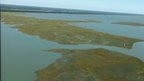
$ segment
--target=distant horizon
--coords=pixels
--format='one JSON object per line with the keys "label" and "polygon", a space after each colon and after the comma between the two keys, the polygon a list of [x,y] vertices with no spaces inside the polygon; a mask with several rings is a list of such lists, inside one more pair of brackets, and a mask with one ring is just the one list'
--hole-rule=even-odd
{"label": "distant horizon", "polygon": [[144,0],[118,0],[120,1],[112,0],[35,0],[37,1],[33,0],[1,0],[1,4],[19,5],[28,6],[46,7],[56,8],[73,9],[82,10],[99,11],[111,12],[126,13],[140,14],[144,14],[144,10],[140,9],[143,8],[144,8],[144,4],[143,6]]}
{"label": "distant horizon", "polygon": [[82,9],[69,8],[63,8],[59,7],[61,8],[57,7],[53,7],[41,6],[29,5],[24,5],[12,4],[1,4],[4,5],[10,5],[23,6],[36,7],[49,8],[53,8],[64,9],[77,10],[92,11],[94,11],[105,12],[118,13],[133,14],[138,14],[136,15],[140,14],[138,15],[144,15],[144,14],[135,13],[131,13],[121,12],[111,11],[107,11],[101,10],[103,11],[98,10],[94,10]]}

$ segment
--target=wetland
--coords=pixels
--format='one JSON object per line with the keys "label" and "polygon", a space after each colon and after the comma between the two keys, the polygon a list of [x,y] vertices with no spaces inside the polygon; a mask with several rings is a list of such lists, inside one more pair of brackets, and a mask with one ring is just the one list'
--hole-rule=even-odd
{"label": "wetland", "polygon": [[[15,80],[16,81],[107,81],[144,81],[144,56],[142,51],[144,50],[144,30],[142,22],[142,18],[126,16],[101,15],[90,15],[68,14],[58,14],[38,13],[2,12],[1,11],[2,33],[2,62],[4,62],[4,66],[1,68],[5,68],[6,72],[2,71],[3,77],[1,78],[5,81]],[[23,75],[19,78],[17,78],[17,75]],[[8,74],[9,79],[5,79]],[[131,20],[127,19],[131,17]],[[11,59],[11,62],[7,61]],[[15,74],[12,73],[15,71]],[[121,30],[117,29],[120,28]],[[13,65],[13,67],[10,66]],[[13,76],[10,75],[13,74]]]}
{"label": "wetland", "polygon": [[135,27],[140,26],[144,26],[144,23],[140,23],[130,22],[117,22],[115,23],[111,23],[113,24],[117,24],[126,25],[137,26]]}

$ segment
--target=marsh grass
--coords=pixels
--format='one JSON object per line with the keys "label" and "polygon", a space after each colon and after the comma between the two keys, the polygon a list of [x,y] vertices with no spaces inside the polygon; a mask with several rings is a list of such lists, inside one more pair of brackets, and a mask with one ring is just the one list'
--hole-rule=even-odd
{"label": "marsh grass", "polygon": [[[48,66],[47,68],[37,71],[38,77],[39,78],[35,81],[144,81],[144,63],[138,59],[134,57],[123,54],[118,52],[106,50],[104,49],[97,49],[79,50],[59,49],[55,49],[51,50],[42,50],[46,52],[51,52],[62,53],[63,56],[54,63]],[[84,28],[71,25],[68,25],[68,23],[73,23],[84,22],[86,23],[91,22],[100,23],[100,21],[87,20],[77,21],[61,20],[43,19],[39,19],[31,17],[25,17],[17,16],[15,15],[27,14],[25,13],[1,13],[1,21],[7,24],[16,25],[10,28],[17,28],[18,30],[19,31],[29,35],[38,36],[42,39],[45,39],[51,41],[57,42],[61,44],[69,44],[73,45],[84,44],[93,44],[109,46],[114,46],[129,49],[131,49],[133,44],[136,42],[143,41],[143,40],[113,35],[96,31],[89,29]]]}
{"label": "marsh grass", "polygon": [[[48,66],[48,67],[37,72],[38,75],[38,79],[35,81],[143,81],[144,79],[144,68],[143,70],[144,63],[138,59],[132,56],[129,56],[118,52],[112,51],[107,50],[99,48],[99,49],[78,50],[61,49],[47,50],[43,50],[46,52],[52,52],[61,53],[63,54],[62,58],[59,59],[54,63]],[[88,77],[89,75],[89,79]],[[78,76],[80,77],[77,77]]]}
{"label": "marsh grass", "polygon": [[130,22],[114,22],[111,24],[116,24],[125,25],[129,25],[138,27],[139,26],[144,26],[144,23],[140,23]]}
{"label": "marsh grass", "polygon": [[[102,23],[99,21],[91,20],[73,21],[65,20],[61,20],[43,19],[39,19],[31,17],[27,17],[17,16],[15,15],[19,15],[19,13],[12,13],[8,12],[10,13],[1,13],[1,21],[7,24],[16,25],[10,28],[17,28],[18,30],[19,31],[29,35],[39,36],[40,38],[45,39],[47,40],[56,42],[62,44],[76,45],[81,44],[93,44],[109,46],[114,46],[129,49],[133,48],[132,47],[133,43],[141,41],[144,41],[142,40],[131,38],[125,37],[113,35],[106,33],[104,33],[96,31],[93,30],[80,27],[71,25],[68,25],[68,23],[76,23],[83,22],[87,23],[89,22]],[[25,13],[20,13],[20,16],[22,14],[27,14]]]}

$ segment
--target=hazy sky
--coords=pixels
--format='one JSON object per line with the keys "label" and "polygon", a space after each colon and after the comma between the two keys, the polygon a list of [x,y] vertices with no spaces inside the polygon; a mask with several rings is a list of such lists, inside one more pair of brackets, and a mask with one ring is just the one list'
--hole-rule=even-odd
{"label": "hazy sky", "polygon": [[131,13],[135,13],[144,14],[144,0],[1,0],[1,3],[4,4],[10,4],[23,5],[38,6],[48,7],[63,8],[78,9],[90,10],[103,11],[107,11],[120,12]]}

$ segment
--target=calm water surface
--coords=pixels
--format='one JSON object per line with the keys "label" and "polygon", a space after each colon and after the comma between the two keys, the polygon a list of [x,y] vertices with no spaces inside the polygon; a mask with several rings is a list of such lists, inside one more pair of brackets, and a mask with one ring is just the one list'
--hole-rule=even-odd
{"label": "calm water surface", "polygon": [[[144,47],[144,42],[138,42],[134,44],[132,49],[126,49],[117,47],[98,45],[83,44],[77,45],[63,45],[55,42],[43,40],[36,36],[32,36],[19,32],[15,29],[9,28],[13,25],[9,25],[1,23],[2,28],[1,26],[2,50],[2,81],[32,81],[36,80],[36,74],[35,72],[42,69],[46,67],[50,64],[55,62],[56,60],[57,59],[61,57],[61,54],[57,53],[47,52],[40,51],[42,50],[57,49],[83,49],[100,48],[104,48],[110,50],[117,51],[126,54],[134,56],[144,61],[144,57],[143,53]],[[98,20],[103,22],[101,23],[69,23],[69,24],[85,28],[92,29],[96,31],[98,31],[106,33],[110,33],[110,34],[122,36],[135,38],[140,39],[144,39],[144,27],[140,27],[128,26],[124,25],[110,24],[112,22],[126,21],[129,22],[136,22],[143,23],[144,19],[135,17],[126,16],[122,16],[102,15],[89,15],[61,14],[55,14],[35,13],[31,13],[28,15],[23,15],[21,16],[34,17],[44,19],[52,19],[71,20],[83,20],[87,19],[92,20]]]}

